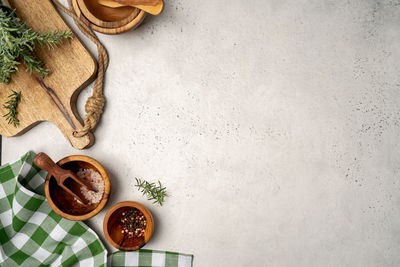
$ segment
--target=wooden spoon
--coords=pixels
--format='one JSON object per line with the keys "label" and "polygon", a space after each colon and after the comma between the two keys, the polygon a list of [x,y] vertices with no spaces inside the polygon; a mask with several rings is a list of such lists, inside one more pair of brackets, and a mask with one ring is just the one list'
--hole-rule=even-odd
{"label": "wooden spoon", "polygon": [[65,180],[71,179],[77,183],[81,186],[85,187],[90,190],[97,191],[88,183],[80,178],[75,173],[70,170],[66,170],[60,167],[45,153],[41,152],[41,153],[37,154],[33,161],[35,165],[51,174],[56,180],[58,185],[63,189],[69,194],[73,196],[83,203],[85,203],[80,196],[79,196],[64,185]]}
{"label": "wooden spoon", "polygon": [[114,8],[129,6],[135,7],[153,15],[159,15],[162,11],[164,7],[164,3],[163,0],[99,0],[99,4],[109,7]]}

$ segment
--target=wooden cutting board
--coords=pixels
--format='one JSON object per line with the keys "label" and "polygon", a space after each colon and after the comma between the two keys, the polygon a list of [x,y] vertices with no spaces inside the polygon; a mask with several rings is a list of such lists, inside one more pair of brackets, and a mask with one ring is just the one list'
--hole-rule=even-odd
{"label": "wooden cutting board", "polygon": [[[95,77],[97,69],[97,64],[91,55],[76,36],[70,43],[66,42],[55,49],[37,48],[35,54],[44,61],[52,73],[42,81],[36,77],[29,74],[23,66],[18,73],[14,73],[9,84],[5,85],[0,82],[0,135],[8,137],[19,135],[24,133],[42,121],[49,121],[56,125],[73,147],[77,149],[82,149],[91,145],[94,140],[93,135],[77,138],[73,136],[73,132],[82,128],[83,123],[77,112],[76,101],[80,91],[88,85]],[[17,10],[18,17],[24,19],[31,28],[35,30],[47,31],[49,29],[62,31],[69,28],[53,5],[49,0],[9,0],[11,6]],[[10,93],[11,89],[22,93],[22,98],[18,108],[18,117],[21,123],[17,129],[12,125],[7,123],[6,119],[1,116],[8,112],[2,107]]]}

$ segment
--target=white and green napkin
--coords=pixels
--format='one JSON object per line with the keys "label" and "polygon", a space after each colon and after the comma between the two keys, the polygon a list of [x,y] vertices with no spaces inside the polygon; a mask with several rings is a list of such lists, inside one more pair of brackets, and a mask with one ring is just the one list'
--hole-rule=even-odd
{"label": "white and green napkin", "polygon": [[[0,167],[0,266],[86,266],[107,266],[107,251],[94,231],[81,222],[72,221],[62,218],[51,209],[44,196],[44,184],[46,173],[33,164],[34,152],[28,152],[19,160],[11,164],[7,164]],[[146,250],[140,250],[135,252],[125,252],[119,251],[113,254],[109,258],[108,266],[153,267],[192,267],[193,256],[170,252]]]}

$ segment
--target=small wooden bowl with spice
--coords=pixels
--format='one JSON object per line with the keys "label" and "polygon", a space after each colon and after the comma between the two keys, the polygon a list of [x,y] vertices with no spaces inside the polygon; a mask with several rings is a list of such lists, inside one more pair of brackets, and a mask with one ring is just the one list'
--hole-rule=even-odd
{"label": "small wooden bowl with spice", "polygon": [[111,184],[107,172],[101,164],[92,158],[84,155],[74,155],[63,158],[55,164],[64,169],[70,170],[77,174],[80,178],[91,184],[98,192],[91,191],[81,187],[80,185],[67,180],[63,184],[74,192],[79,192],[81,199],[85,199],[88,203],[82,203],[60,187],[54,178],[49,174],[47,175],[45,185],[45,194],[51,208],[59,215],[69,220],[80,221],[86,220],[98,214],[105,206],[109,198],[111,188]]}
{"label": "small wooden bowl with spice", "polygon": [[152,236],[154,227],[153,217],[147,208],[138,202],[130,201],[116,203],[113,207],[112,206],[105,216],[103,224],[103,231],[108,242],[116,248],[120,250],[129,251],[137,250],[147,244]]}

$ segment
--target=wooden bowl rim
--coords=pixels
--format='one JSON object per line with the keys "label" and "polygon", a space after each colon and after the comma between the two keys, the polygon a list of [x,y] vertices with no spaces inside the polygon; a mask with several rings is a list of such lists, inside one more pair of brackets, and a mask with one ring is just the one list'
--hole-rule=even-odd
{"label": "wooden bowl rim", "polygon": [[[123,33],[130,30],[134,29],[140,25],[144,19],[147,13],[145,11],[141,10],[139,12],[137,16],[127,23],[118,27],[103,27],[98,25],[85,16],[85,15],[82,11],[80,6],[78,2],[78,0],[73,0],[72,5],[78,17],[85,21],[92,29],[98,32],[106,34],[110,34],[110,35]],[[100,19],[96,18],[100,21],[106,23],[108,23],[107,22]]]}
{"label": "wooden bowl rim", "polygon": [[92,158],[88,156],[82,155],[72,155],[63,158],[56,163],[60,166],[64,164],[69,162],[80,161],[93,165],[100,173],[101,177],[103,178],[105,187],[103,197],[99,204],[95,209],[88,213],[83,215],[73,215],[66,213],[59,209],[53,201],[50,196],[49,188],[50,174],[46,175],[45,188],[45,194],[51,208],[59,215],[67,219],[75,221],[83,221],[93,217],[99,213],[105,206],[108,201],[111,189],[111,185],[110,180],[108,174],[103,166],[99,162]]}
{"label": "wooden bowl rim", "polygon": [[[154,222],[153,217],[150,211],[142,204],[138,202],[134,201],[123,201],[117,203],[110,208],[107,212],[104,218],[103,223],[103,232],[107,240],[111,245],[120,250],[129,251],[134,251],[139,249],[149,242],[153,234],[154,230]],[[108,227],[108,223],[112,214],[117,210],[124,207],[138,208],[145,216],[147,224],[146,226],[149,230],[148,234],[144,236],[144,245],[140,246],[136,246],[129,248],[124,247],[124,248],[120,247],[111,237],[108,232],[107,227]]]}
{"label": "wooden bowl rim", "polygon": [[[132,12],[126,17],[120,20],[112,22],[106,21],[99,18],[92,13],[85,3],[85,0],[76,0],[77,4],[83,16],[94,25],[104,28],[117,28],[125,26],[127,24],[139,15],[140,9],[134,8],[132,6]],[[116,27],[117,26],[107,26],[107,24],[113,24],[115,23],[120,23],[120,25]],[[100,24],[102,23],[106,24],[104,25]]]}

